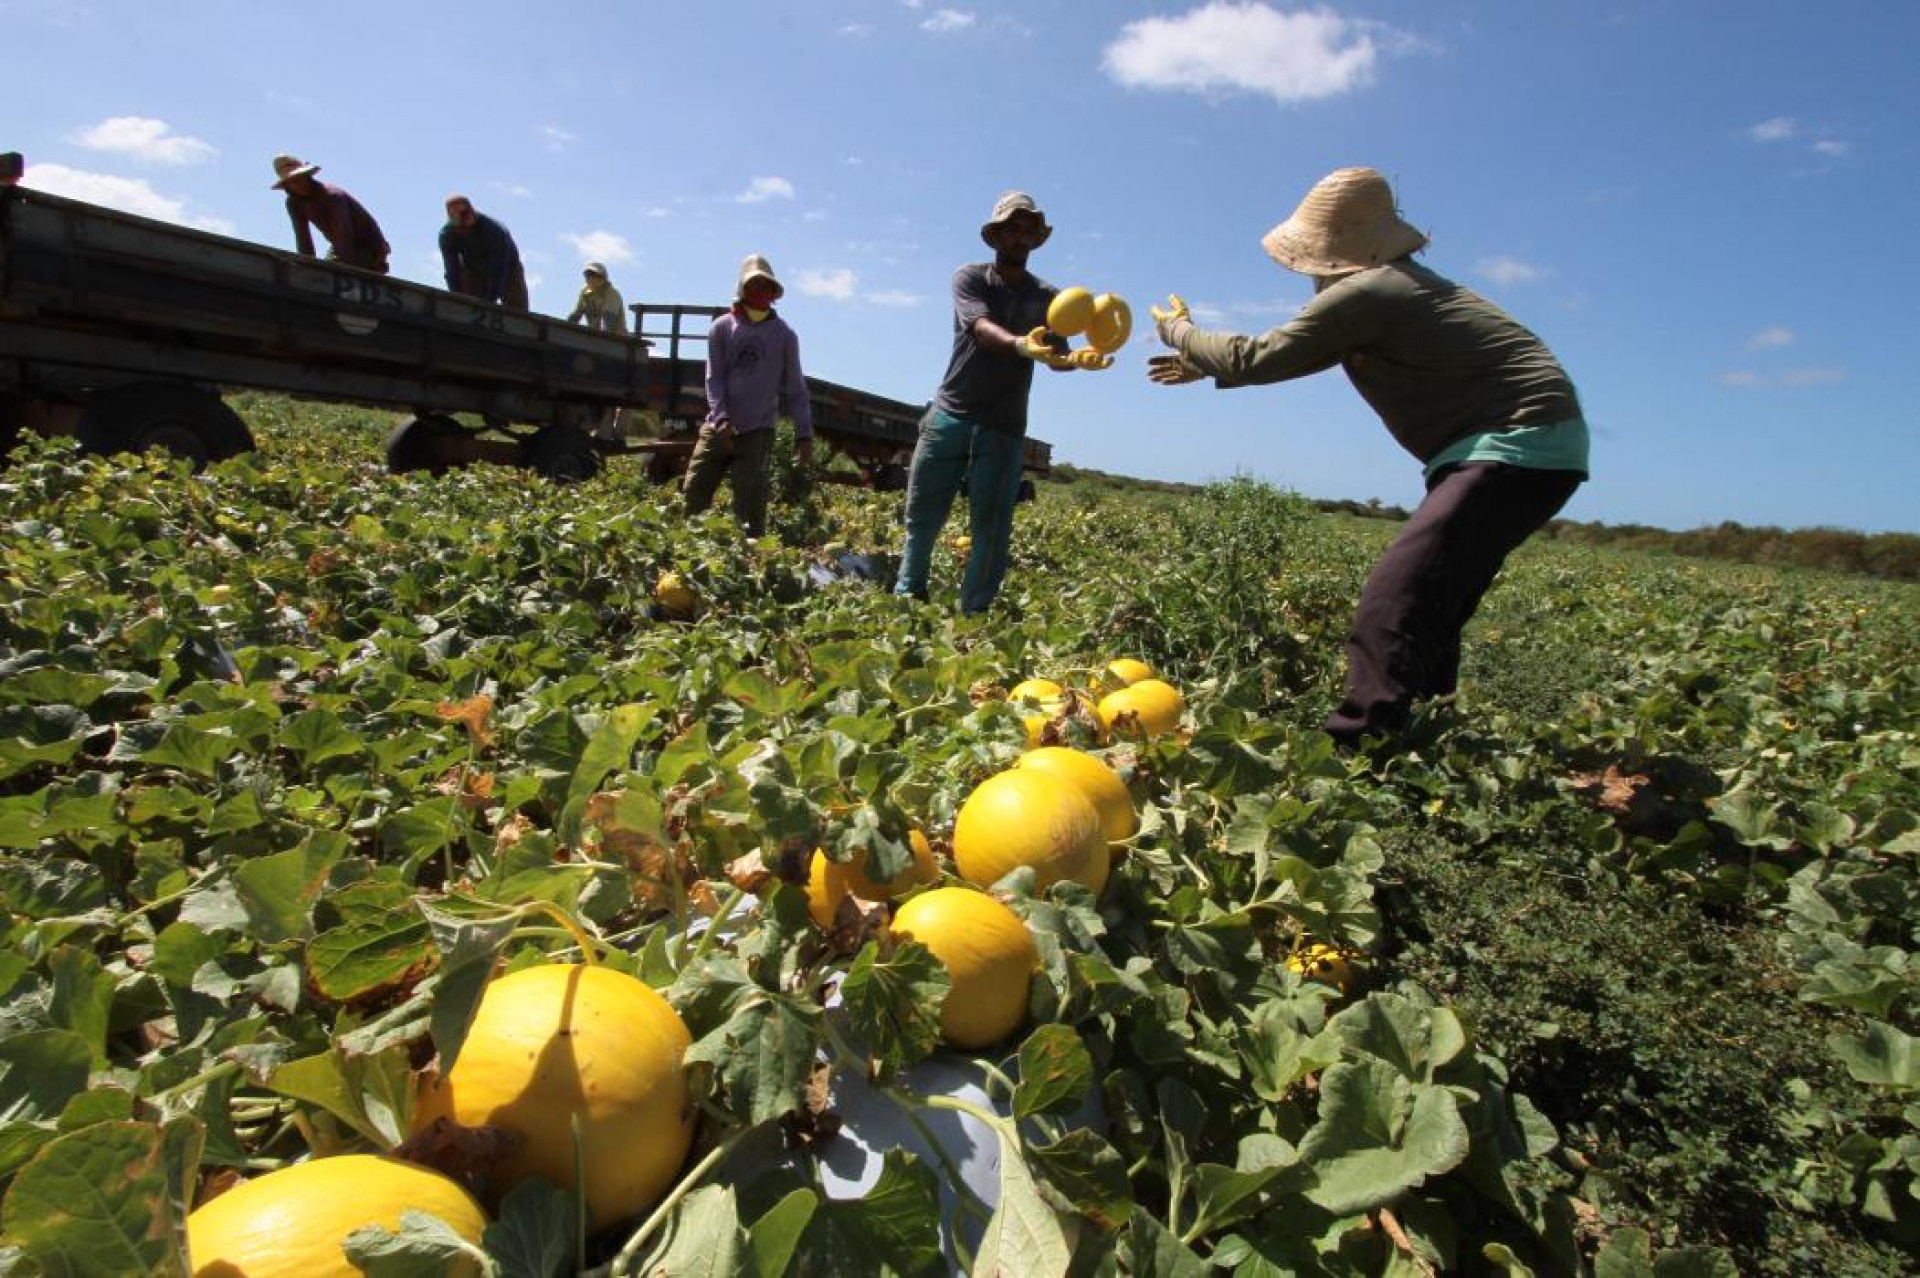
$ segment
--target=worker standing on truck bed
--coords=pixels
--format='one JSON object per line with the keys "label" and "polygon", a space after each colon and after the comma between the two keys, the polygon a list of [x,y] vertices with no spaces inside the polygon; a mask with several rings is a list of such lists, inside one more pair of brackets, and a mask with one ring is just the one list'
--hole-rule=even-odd
{"label": "worker standing on truck bed", "polygon": [[1261,246],[1280,266],[1314,278],[1315,295],[1290,322],[1259,337],[1200,331],[1177,296],[1153,313],[1160,339],[1177,353],[1149,360],[1149,377],[1159,385],[1177,385],[1209,377],[1221,388],[1281,382],[1340,366],[1395,439],[1424,465],[1426,497],[1371,571],[1362,589],[1347,649],[1346,697],[1324,726],[1340,746],[1353,749],[1368,734],[1396,735],[1407,723],[1414,700],[1452,694],[1458,679],[1462,631],[1508,555],[1559,511],[1588,475],[1589,433],[1573,383],[1544,342],[1489,301],[1412,260],[1428,237],[1401,219],[1387,180],[1374,169],[1347,167],[1320,180],[1290,217],[1264,236]]}
{"label": "worker standing on truck bed", "polygon": [[[623,336],[628,332],[624,300],[620,292],[611,284],[605,264],[589,261],[583,269],[584,284],[574,306],[567,318],[569,323],[584,324],[587,328]],[[625,408],[615,407],[603,411],[595,425],[594,433],[603,438],[618,440],[625,434]]]}
{"label": "worker standing on truck bed", "polygon": [[381,274],[388,274],[390,249],[376,220],[350,193],[340,187],[316,181],[313,177],[321,168],[287,154],[281,154],[272,161],[277,180],[271,186],[286,193],[286,208],[293,227],[298,252],[305,257],[317,256],[311,229],[318,228],[329,242],[328,260]]}
{"label": "worker standing on truck bed", "polygon": [[528,286],[517,246],[510,232],[498,221],[476,211],[467,196],[455,193],[447,198],[445,206],[448,219],[439,236],[447,290],[484,301],[501,303],[522,310],[529,309]]}
{"label": "worker standing on truck bed", "polygon": [[587,328],[623,335],[628,331],[623,296],[610,282],[605,264],[588,261],[583,269],[583,286],[574,307],[567,317],[568,322],[584,324]]}
{"label": "worker standing on truck bed", "polygon": [[750,537],[764,534],[779,394],[785,391],[795,429],[797,454],[802,465],[811,465],[813,448],[811,404],[800,362],[797,334],[772,309],[784,291],[766,257],[749,255],[740,267],[733,306],[716,320],[709,331],[705,384],[710,408],[688,463],[683,492],[686,514],[696,515],[709,509],[721,478],[730,474],[734,513]]}
{"label": "worker standing on truck bed", "polygon": [[1051,227],[1031,196],[1015,190],[1002,195],[979,234],[995,254],[993,262],[959,267],[953,278],[953,343],[948,370],[921,423],[908,477],[903,556],[893,592],[926,600],[932,550],[963,482],[967,490],[971,546],[958,600],[963,614],[983,613],[996,598],[1009,563],[1011,534],[1020,483],[1034,362],[1063,371],[1081,366],[1067,354],[1065,338],[1051,337],[1052,346],[1035,343],[1032,331],[1044,327],[1056,288],[1027,271],[1027,257],[1050,239]]}

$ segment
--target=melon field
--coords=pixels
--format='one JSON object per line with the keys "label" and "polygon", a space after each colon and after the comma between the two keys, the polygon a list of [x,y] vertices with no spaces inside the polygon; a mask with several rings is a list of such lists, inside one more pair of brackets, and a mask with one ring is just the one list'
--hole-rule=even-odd
{"label": "melon field", "polygon": [[[627,460],[571,488],[485,465],[437,478],[385,474],[372,414],[245,397],[262,449],[196,474],[160,458],[82,458],[61,440],[26,443],[0,476],[0,1265],[4,1275],[1149,1275],[1870,1275],[1920,1270],[1920,586],[1535,542],[1517,554],[1469,632],[1461,695],[1423,710],[1398,750],[1337,754],[1316,726],[1336,698],[1351,604],[1392,523],[1319,514],[1305,501],[1243,479],[1176,494],[1046,482],[1018,517],[1009,587],[988,617],[956,616],[960,544],[937,552],[932,606],[895,598],[868,579],[899,546],[899,497],[780,477],[771,537],[746,543],[721,513],[691,522]],[[1028,757],[1036,745],[1090,753],[1106,807]],[[1138,660],[1178,697],[1099,712]],[[1008,860],[1039,829],[1058,863]]]}

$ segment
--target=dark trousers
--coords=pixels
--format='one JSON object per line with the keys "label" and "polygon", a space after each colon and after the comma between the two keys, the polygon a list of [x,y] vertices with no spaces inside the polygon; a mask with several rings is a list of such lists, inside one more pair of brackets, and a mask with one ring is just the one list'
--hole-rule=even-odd
{"label": "dark trousers", "polygon": [[1495,462],[1473,462],[1445,468],[1429,481],[1425,499],[1369,574],[1361,595],[1348,645],[1345,701],[1324,724],[1328,733],[1349,745],[1367,733],[1393,733],[1405,726],[1414,700],[1453,693],[1458,681],[1461,633],[1508,555],[1561,509],[1585,477],[1576,472],[1528,469]]}
{"label": "dark trousers", "polygon": [[523,264],[516,264],[510,271],[501,296],[497,298],[490,296],[489,282],[481,271],[462,263],[459,293],[467,296],[498,303],[525,311],[529,309],[529,293]]}
{"label": "dark trousers", "polygon": [[702,424],[683,482],[683,501],[686,514],[697,515],[709,510],[722,477],[731,479],[734,514],[749,536],[758,537],[764,535],[770,492],[772,447],[777,436],[774,427],[739,433],[727,427],[710,422]]}

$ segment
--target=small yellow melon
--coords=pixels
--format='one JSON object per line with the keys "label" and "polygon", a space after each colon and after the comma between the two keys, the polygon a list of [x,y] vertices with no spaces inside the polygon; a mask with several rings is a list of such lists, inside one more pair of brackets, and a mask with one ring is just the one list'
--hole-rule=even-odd
{"label": "small yellow melon", "polygon": [[[483,1210],[459,1184],[435,1171],[395,1159],[351,1153],[293,1164],[240,1184],[191,1212],[186,1222],[193,1278],[360,1278],[361,1271],[348,1261],[342,1245],[352,1231],[372,1224],[397,1232],[403,1212],[417,1210],[437,1217],[477,1246],[487,1222]],[[479,1265],[469,1262],[452,1270],[462,1276],[478,1275]]]}
{"label": "small yellow melon", "polygon": [[[1100,701],[1096,711],[1101,722],[1108,731],[1125,733],[1130,730],[1149,737],[1167,734],[1177,730],[1185,709],[1184,699],[1177,690],[1161,680],[1148,678],[1129,685],[1109,694]],[[1133,717],[1123,722],[1123,715]]]}
{"label": "small yellow melon", "polygon": [[875,902],[891,900],[920,885],[937,881],[939,870],[926,836],[917,828],[908,834],[913,858],[908,868],[894,879],[882,882],[869,878],[866,872],[868,853],[862,848],[849,862],[835,862],[821,849],[816,849],[811,858],[806,889],[811,917],[823,928],[831,927],[840,901],[850,895],[862,901]]}
{"label": "small yellow melon", "polygon": [[1099,812],[1076,785],[1043,770],[1015,768],[986,779],[965,800],[957,816],[953,842],[955,864],[962,878],[986,888],[1015,869],[1026,865],[1035,871],[1035,892],[1043,892],[1054,883],[1071,878],[1097,895],[1104,887],[1111,867]]}
{"label": "small yellow melon", "polygon": [[1138,813],[1125,784],[1110,766],[1092,754],[1066,747],[1049,746],[1031,750],[1017,761],[1016,767],[1035,769],[1057,776],[1074,786],[1093,804],[1100,818],[1103,835],[1110,845],[1129,839],[1139,827]]}
{"label": "small yellow melon", "polygon": [[587,1204],[593,1229],[600,1229],[645,1210],[672,1184],[691,1144],[695,1112],[681,1060],[692,1039],[687,1028],[666,1000],[639,979],[606,967],[548,964],[515,971],[490,983],[451,1072],[424,1085],[414,1107],[416,1131],[444,1115],[469,1128],[493,1124],[522,1138],[497,1168],[496,1188],[501,1192],[534,1175],[570,1190],[575,1185],[574,1116],[580,1120]]}
{"label": "small yellow melon", "polygon": [[1047,315],[1047,326],[1050,331],[1064,337],[1071,337],[1086,331],[1094,316],[1094,297],[1086,288],[1074,286],[1060,290],[1050,303]]}
{"label": "small yellow melon", "polygon": [[941,887],[917,895],[903,905],[891,923],[894,933],[923,943],[948,970],[952,985],[941,1010],[942,1035],[950,1045],[970,1051],[991,1046],[1009,1036],[1025,1020],[1031,976],[1039,968],[1039,952],[1024,922],[1007,907],[985,893],[969,888]]}

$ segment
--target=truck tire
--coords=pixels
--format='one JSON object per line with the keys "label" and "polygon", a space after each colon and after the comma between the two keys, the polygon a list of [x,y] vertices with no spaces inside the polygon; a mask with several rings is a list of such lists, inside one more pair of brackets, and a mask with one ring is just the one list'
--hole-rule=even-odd
{"label": "truck tire", "polygon": [[443,446],[443,441],[466,433],[463,427],[451,419],[437,414],[421,413],[403,422],[390,433],[385,442],[385,455],[389,473],[398,474],[424,470],[439,475],[458,464]]}
{"label": "truck tire", "polygon": [[553,425],[543,427],[524,443],[524,453],[526,464],[542,475],[557,482],[578,482],[593,478],[604,467],[604,458],[589,434],[572,427]]}
{"label": "truck tire", "polygon": [[159,447],[191,463],[196,469],[256,448],[245,422],[212,390],[187,382],[156,381],[125,384],[90,397],[74,430],[83,448],[93,453],[140,452]]}
{"label": "truck tire", "polygon": [[880,492],[894,492],[903,491],[907,488],[909,474],[907,466],[897,463],[887,463],[876,468],[873,474],[873,488]]}
{"label": "truck tire", "polygon": [[4,462],[5,458],[20,438],[26,407],[24,397],[10,391],[0,391],[0,462]]}

